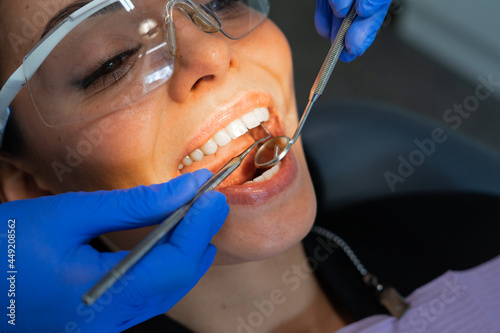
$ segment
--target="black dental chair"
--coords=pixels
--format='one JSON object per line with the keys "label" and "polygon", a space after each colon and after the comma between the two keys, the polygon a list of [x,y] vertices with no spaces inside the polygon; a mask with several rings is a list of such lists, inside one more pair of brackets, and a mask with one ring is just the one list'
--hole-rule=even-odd
{"label": "black dental chair", "polygon": [[[444,192],[472,192],[500,195],[500,153],[477,141],[441,124],[391,105],[370,101],[347,101],[323,102],[319,101],[309,118],[302,135],[305,150],[318,197],[319,208],[337,208],[371,199],[415,193]],[[432,138],[432,132],[437,128],[443,128],[447,140],[442,143],[435,143],[435,151],[428,156],[415,144],[415,140],[424,141]],[[402,175],[398,171],[401,163],[401,158],[407,161],[402,168]],[[422,153],[415,152],[412,160],[409,155],[418,150]],[[425,161],[419,160],[424,155]],[[417,162],[416,166],[410,162]]]}
{"label": "black dental chair", "polygon": [[[315,224],[335,233],[344,239],[368,270],[395,287],[405,296],[450,269],[459,270],[472,268],[500,254],[500,154],[493,149],[446,126],[393,106],[369,101],[336,101],[318,103],[305,126],[302,138],[318,200],[318,213]],[[350,304],[353,316],[357,319],[376,313],[385,313],[383,309],[362,291],[365,287],[359,273],[340,249],[332,255],[331,265],[323,265],[324,273],[320,268],[317,275],[321,284],[339,286],[334,292],[346,304]],[[440,139],[446,135],[446,140],[432,148],[428,141],[427,155],[415,142],[430,139],[436,128],[444,129]],[[314,253],[316,236],[309,234],[308,239],[309,253]],[[388,171],[405,181],[388,182],[386,176]],[[399,170],[401,163],[406,165]]]}

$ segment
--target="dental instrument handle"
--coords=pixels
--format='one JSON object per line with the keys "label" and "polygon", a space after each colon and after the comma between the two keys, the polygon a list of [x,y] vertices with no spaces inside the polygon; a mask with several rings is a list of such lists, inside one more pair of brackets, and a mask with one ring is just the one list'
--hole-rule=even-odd
{"label": "dental instrument handle", "polygon": [[166,219],[144,239],[135,247],[102,278],[90,289],[82,296],[82,300],[87,306],[91,305],[105,293],[117,281],[124,275],[143,257],[180,221],[185,215],[194,202],[193,199],[179,208]]}
{"label": "dental instrument handle", "polygon": [[218,172],[213,176],[202,186],[191,200],[176,210],[135,247],[102,278],[90,289],[82,296],[82,300],[86,305],[90,306],[106,292],[117,281],[124,275],[141,259],[171,230],[178,224],[187,213],[197,199],[205,192],[213,190],[235,170],[241,163],[242,158],[238,156],[232,159]]}
{"label": "dental instrument handle", "polygon": [[319,98],[322,95],[341,54],[344,49],[345,39],[347,32],[357,15],[356,10],[356,3],[354,2],[348,14],[344,19],[324,62],[312,87],[308,104],[305,110],[297,128],[290,142],[291,145],[297,140],[303,128],[303,127],[313,105]]}
{"label": "dental instrument handle", "polygon": [[348,30],[352,24],[357,15],[356,10],[356,3],[354,2],[348,14],[344,19],[340,28],[334,40],[327,56],[313,86],[311,90],[311,96],[315,94],[320,95],[322,94],[328,82],[333,70],[339,59],[341,54],[344,49],[345,45],[345,38]]}
{"label": "dental instrument handle", "polygon": [[219,185],[233,172],[240,166],[243,160],[257,145],[271,137],[270,133],[261,123],[261,126],[267,134],[267,136],[255,142],[244,151],[231,159],[202,186],[191,200],[179,208],[161,223],[126,256],[90,289],[82,296],[82,300],[86,305],[90,306],[141,259],[171,230],[178,224],[187,213],[197,199],[202,196],[205,192],[213,190]]}

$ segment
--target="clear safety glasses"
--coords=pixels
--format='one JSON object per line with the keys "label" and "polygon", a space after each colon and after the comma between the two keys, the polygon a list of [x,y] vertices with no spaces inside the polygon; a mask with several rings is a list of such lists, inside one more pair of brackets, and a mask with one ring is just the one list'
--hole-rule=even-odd
{"label": "clear safety glasses", "polygon": [[122,0],[95,0],[90,2],[83,2],[82,7],[61,22],[45,36],[25,58],[22,65],[10,78],[0,92],[0,144],[9,115],[9,105],[22,88],[27,84],[35,106],[43,121],[50,126],[68,125],[77,122],[91,120],[127,106],[168,81],[173,72],[176,48],[175,27],[173,19],[174,13],[184,13],[198,28],[207,33],[219,32],[231,39],[239,39],[257,28],[266,18],[269,12],[269,0],[152,0],[144,1]]}

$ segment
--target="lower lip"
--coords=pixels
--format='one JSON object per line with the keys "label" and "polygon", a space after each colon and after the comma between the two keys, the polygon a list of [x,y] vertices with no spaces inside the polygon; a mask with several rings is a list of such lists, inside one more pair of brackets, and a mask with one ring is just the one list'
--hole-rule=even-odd
{"label": "lower lip", "polygon": [[292,149],[285,158],[281,162],[280,170],[269,180],[256,183],[252,183],[244,185],[234,185],[218,189],[217,190],[225,195],[226,195],[229,205],[258,205],[264,203],[268,200],[284,191],[288,187],[292,186],[293,182],[297,177],[298,171],[298,164]]}

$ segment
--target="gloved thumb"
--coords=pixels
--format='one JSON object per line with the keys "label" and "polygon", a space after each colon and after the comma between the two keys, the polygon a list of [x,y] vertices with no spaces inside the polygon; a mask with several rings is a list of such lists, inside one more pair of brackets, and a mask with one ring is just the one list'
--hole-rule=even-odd
{"label": "gloved thumb", "polygon": [[[176,209],[190,200],[201,186],[212,175],[209,171],[204,169],[175,178],[166,183],[148,186],[141,186],[125,190],[103,191],[88,193],[79,192],[66,194],[64,200],[58,202],[56,207],[49,208],[53,211],[64,209],[72,211],[73,220],[59,227],[68,229],[63,234],[79,238],[84,242],[108,232],[138,228],[153,225],[159,223]],[[88,211],[92,211],[92,219],[88,219]]]}
{"label": "gloved thumb", "polygon": [[[186,293],[186,288],[191,289],[211,265],[215,255],[216,249],[209,243],[222,226],[229,211],[225,198],[220,192],[208,192],[197,201],[169,237],[168,241],[157,245],[128,272],[124,280],[129,284],[120,296],[134,304],[140,304],[156,296],[182,292]],[[101,254],[101,266],[104,274],[123,258],[126,252]]]}

